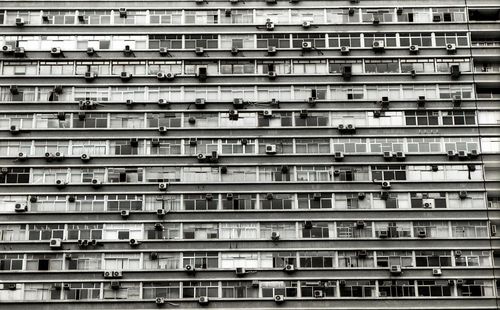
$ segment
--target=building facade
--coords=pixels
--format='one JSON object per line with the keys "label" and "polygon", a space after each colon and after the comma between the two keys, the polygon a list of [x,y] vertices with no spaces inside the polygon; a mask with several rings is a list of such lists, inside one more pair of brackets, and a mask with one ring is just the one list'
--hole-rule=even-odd
{"label": "building facade", "polygon": [[0,203],[0,309],[195,309],[277,308],[306,309],[498,309],[500,292],[500,240],[495,229],[500,225],[500,28],[500,4],[491,0],[351,1],[277,0],[89,1],[0,1]]}

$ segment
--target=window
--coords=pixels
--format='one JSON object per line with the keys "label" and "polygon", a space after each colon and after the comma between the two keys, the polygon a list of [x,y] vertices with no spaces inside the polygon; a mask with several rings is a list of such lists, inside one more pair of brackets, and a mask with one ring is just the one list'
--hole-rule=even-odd
{"label": "window", "polygon": [[379,181],[383,180],[387,181],[388,180],[406,180],[406,167],[404,166],[372,166],[371,170],[372,176],[372,180],[374,181],[379,180]]}
{"label": "window", "polygon": [[412,262],[413,258],[412,251],[377,251],[377,267],[387,268],[393,265],[399,265],[403,267],[414,267]]}
{"label": "window", "polygon": [[218,298],[218,281],[187,281],[182,283],[183,284],[182,295],[183,298],[198,298],[202,296]]}
{"label": "window", "polygon": [[[206,194],[201,195],[197,194],[185,194],[184,197],[184,210],[214,210],[218,209],[218,194],[214,195],[210,194]],[[207,199],[206,195],[210,195],[211,199]]]}
{"label": "window", "polygon": [[337,229],[336,227],[337,234],[337,238],[347,238],[351,239],[356,238],[373,238],[372,231],[372,222],[365,221],[363,227],[359,227],[356,222],[337,222]]}
{"label": "window", "polygon": [[333,233],[333,223],[323,222],[313,222],[309,227],[307,222],[302,225],[302,238],[329,238],[330,236],[330,231],[331,229]]}
{"label": "window", "polygon": [[219,267],[218,260],[218,252],[195,252],[193,253],[183,253],[183,266],[190,265],[197,269],[214,269]]}
{"label": "window", "polygon": [[415,288],[413,280],[383,280],[379,282],[379,292],[381,297],[410,297],[415,296]]}
{"label": "window", "polygon": [[292,209],[294,204],[294,196],[296,196],[292,194],[288,194],[282,193],[284,194],[275,194],[271,197],[267,197],[269,196],[265,194],[260,194],[260,208],[263,209],[275,209],[273,210],[280,209]]}
{"label": "window", "polygon": [[218,35],[212,34],[205,34],[201,35],[197,34],[193,34],[189,35],[185,35],[185,48],[188,49],[193,49],[199,47],[215,49],[219,48],[218,47]]}
{"label": "window", "polygon": [[153,299],[161,297],[168,299],[175,299],[180,298],[180,287],[179,282],[170,282],[165,281],[161,282],[143,282],[143,299]]}
{"label": "window", "polygon": [[415,250],[416,262],[416,267],[447,267],[452,266],[451,252],[449,251],[431,250],[433,251],[427,250]]}
{"label": "window", "polygon": [[305,252],[299,252],[300,268],[331,268],[335,267],[335,251],[309,251]]}
{"label": "window", "polygon": [[297,194],[298,200],[298,209],[321,209],[325,208],[327,209],[332,208],[332,193],[318,193],[314,194]]}
{"label": "window", "polygon": [[221,281],[222,291],[222,298],[258,298],[258,291],[252,285],[252,281]]}
{"label": "window", "polygon": [[433,296],[431,297],[438,296],[436,297],[445,296],[452,296],[451,288],[446,280],[417,280],[418,292],[418,296]]}
{"label": "window", "polygon": [[218,224],[183,224],[183,233],[184,239],[194,239],[198,240],[209,239],[218,239],[219,237],[218,228]]}
{"label": "window", "polygon": [[277,295],[283,295],[286,297],[297,297],[297,281],[262,281],[259,283],[262,290],[262,297],[267,298],[271,298]]}
{"label": "window", "polygon": [[356,297],[361,298],[375,296],[375,280],[341,280],[340,289],[340,297]]}

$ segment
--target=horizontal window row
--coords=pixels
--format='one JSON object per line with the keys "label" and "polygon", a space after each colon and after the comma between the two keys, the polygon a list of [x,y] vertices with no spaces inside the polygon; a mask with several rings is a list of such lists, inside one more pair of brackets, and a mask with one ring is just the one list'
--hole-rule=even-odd
{"label": "horizontal window row", "polygon": [[83,111],[76,113],[67,112],[49,113],[0,113],[0,129],[11,129],[13,125],[18,129],[49,129],[114,128],[118,129],[179,128],[239,128],[280,127],[336,127],[349,124],[359,127],[434,126],[457,126],[476,125],[476,113],[479,125],[497,125],[500,119],[500,112],[495,111],[453,110],[409,110],[405,111],[387,110],[363,111],[326,111],[302,109],[294,111],[277,109],[250,110],[238,109],[220,112],[216,111],[206,112],[198,111],[160,112],[133,112],[121,111],[113,112]]}
{"label": "horizontal window row", "polygon": [[392,157],[404,161],[407,154],[449,154],[453,160],[456,154],[462,160],[476,157],[479,143],[481,143],[483,151],[497,151],[500,143],[498,139],[490,138],[462,137],[447,137],[445,138],[294,138],[278,138],[274,139],[266,138],[255,139],[251,138],[213,139],[200,138],[182,139],[173,139],[158,138],[148,139],[136,138],[117,140],[13,140],[0,142],[0,150],[3,156],[26,158],[31,157],[45,157],[48,161],[56,159],[61,160],[65,157],[80,156],[84,154],[91,156],[122,155],[179,155],[198,156],[198,154],[211,155],[214,151],[221,155],[237,155],[278,154],[285,155],[298,154],[337,155],[337,160],[341,160],[344,155],[384,155],[388,161]]}
{"label": "horizontal window row", "polygon": [[[372,268],[387,268],[394,265],[398,265],[404,268],[445,267],[450,270],[471,267],[492,267],[492,256],[490,250],[457,250],[453,251],[445,250],[360,250],[356,251],[350,250],[341,251],[331,250],[327,251],[321,250],[316,251],[306,250],[305,251],[241,252],[229,252],[205,251],[191,252],[166,252],[118,253],[91,253],[87,252],[26,254],[18,253],[0,254],[0,271],[46,271],[77,270],[100,271],[111,270],[122,271],[167,270],[171,271],[191,269],[198,270],[234,270],[239,267],[248,270],[265,270],[282,269],[291,264],[296,269],[326,269],[345,268],[349,269]],[[91,244],[85,246],[93,248]]]}
{"label": "horizontal window row", "polygon": [[5,283],[0,290],[0,299],[11,301],[43,301],[66,300],[70,301],[81,300],[148,300],[152,303],[163,304],[177,301],[181,299],[195,301],[206,306],[211,300],[239,299],[243,300],[261,298],[265,300],[273,300],[280,304],[288,299],[313,298],[372,298],[376,297],[389,298],[419,297],[423,298],[436,297],[488,297],[492,298],[497,295],[494,281],[484,279],[445,279],[397,280],[393,279],[369,280],[305,280],[297,281],[289,280],[285,281],[279,280],[270,281],[260,280],[220,281],[186,281],[138,282],[116,281],[75,282],[37,283]]}
{"label": "horizontal window row", "polygon": [[435,32],[413,33],[378,32],[372,33],[320,33],[316,32],[296,33],[271,33],[267,31],[265,33],[249,34],[165,34],[143,35],[8,35],[0,36],[0,45],[6,45],[12,49],[19,47],[29,51],[50,51],[54,48],[60,48],[62,52],[67,51],[85,50],[90,47],[97,51],[102,50],[141,50],[165,48],[175,50],[203,48],[204,49],[222,49],[229,50],[233,48],[244,49],[265,49],[272,47],[279,49],[287,49],[292,48],[301,49],[304,42],[310,42],[311,46],[318,49],[329,48],[338,48],[342,46],[357,48],[373,48],[376,42],[375,48],[394,47],[408,47],[415,45],[422,47],[441,47],[445,53],[448,44],[453,44],[452,50],[457,47],[470,47],[469,38],[466,32]]}
{"label": "horizontal window row", "polygon": [[486,221],[477,220],[461,221],[432,220],[422,221],[313,221],[296,221],[259,222],[187,223],[162,222],[158,223],[135,223],[97,224],[88,223],[80,224],[0,224],[0,241],[30,241],[57,239],[50,242],[53,248],[53,241],[58,242],[69,240],[74,241],[86,239],[95,240],[117,241],[118,240],[129,241],[131,247],[137,246],[141,240],[263,240],[276,241],[282,239],[288,240],[307,239],[371,239],[446,238],[487,238],[493,234],[495,225],[491,225]]}
{"label": "horizontal window row", "polygon": [[98,103],[86,108],[94,109],[105,106],[107,102],[125,102],[131,99],[131,103],[149,101],[157,102],[161,99],[166,102],[194,102],[198,99],[205,100],[198,103],[226,101],[231,102],[236,98],[240,98],[245,102],[267,106],[271,103],[294,100],[308,102],[318,100],[344,101],[349,100],[368,100],[381,101],[385,96],[389,100],[410,100],[416,102],[421,95],[427,99],[436,99],[457,100],[474,98],[474,88],[472,84],[411,84],[407,85],[397,84],[385,84],[383,85],[323,85],[259,86],[206,86],[202,85],[194,86],[124,86],[102,87],[31,86],[0,86],[0,101],[49,102],[64,101],[75,102],[91,100]]}
{"label": "horizontal window row", "polygon": [[320,9],[310,8],[291,9],[287,8],[244,9],[240,8],[236,9],[229,7],[225,9],[187,9],[169,10],[161,9],[139,10],[123,8],[112,10],[88,10],[84,9],[72,10],[8,10],[0,15],[0,24],[9,25],[23,23],[29,25],[143,25],[149,24],[154,25],[191,25],[243,24],[264,23],[268,20],[282,24],[290,24],[308,22],[319,24],[371,23],[419,23],[442,22],[467,22],[466,8],[462,7],[450,8],[414,8],[410,7],[374,8],[324,8]]}
{"label": "horizontal window row", "polygon": [[[222,75],[247,75],[276,73],[280,75],[315,74],[336,74],[405,73],[445,73],[458,75],[463,72],[471,72],[471,62],[469,58],[386,58],[382,59],[345,59],[341,60],[323,59],[244,60],[154,60],[86,61],[4,61],[0,63],[0,75],[31,76],[41,75],[80,76],[90,73],[97,77],[121,75],[123,71],[135,76],[157,76],[162,79],[162,73],[177,76],[196,76],[200,77]],[[475,65],[475,71],[482,72],[500,72],[500,64],[483,62]]]}
{"label": "horizontal window row", "polygon": [[91,194],[63,195],[31,195],[25,196],[8,195],[0,196],[0,211],[6,212],[120,212],[129,217],[130,213],[151,212],[190,211],[215,210],[283,210],[310,209],[314,210],[325,209],[347,210],[366,209],[466,209],[486,209],[485,193],[475,192],[466,193],[466,198],[455,192],[369,193],[370,192],[351,193],[264,193],[260,194],[226,193],[175,194],[153,195],[126,194],[116,195]]}
{"label": "horizontal window row", "polygon": [[[382,188],[390,189],[391,183],[386,181],[478,181],[483,180],[483,165],[468,164],[432,165],[382,164],[378,165],[347,165],[337,166],[316,164],[305,166],[300,165],[262,166],[191,166],[119,167],[102,168],[98,167],[80,168],[31,168],[27,167],[17,168],[13,167],[5,169],[0,176],[0,184],[49,184],[61,188],[69,184],[86,184],[98,187],[105,184],[124,183],[134,184],[168,182],[218,183],[223,182],[253,183],[284,182],[380,182]],[[204,161],[212,161],[219,157],[214,157],[213,153],[205,155],[201,153],[197,157],[203,157]]]}

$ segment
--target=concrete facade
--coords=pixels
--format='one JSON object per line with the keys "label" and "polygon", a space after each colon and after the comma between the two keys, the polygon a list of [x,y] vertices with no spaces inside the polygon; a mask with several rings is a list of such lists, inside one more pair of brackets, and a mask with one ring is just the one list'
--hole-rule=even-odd
{"label": "concrete facade", "polygon": [[199,308],[222,309],[499,309],[500,243],[496,229],[500,224],[500,67],[500,4],[489,0],[439,1],[279,1],[0,1],[0,212],[0,309],[190,309]]}

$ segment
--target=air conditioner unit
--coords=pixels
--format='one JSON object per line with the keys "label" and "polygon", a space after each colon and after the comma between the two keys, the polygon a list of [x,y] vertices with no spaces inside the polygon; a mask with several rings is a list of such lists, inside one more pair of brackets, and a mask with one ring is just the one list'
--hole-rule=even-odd
{"label": "air conditioner unit", "polygon": [[15,125],[11,125],[9,130],[11,134],[18,134],[20,131],[19,127]]}
{"label": "air conditioner unit", "polygon": [[127,106],[131,107],[132,105],[133,107],[134,101],[131,99],[127,99],[125,102]]}
{"label": "air conditioner unit", "polygon": [[459,194],[459,198],[462,199],[466,199],[467,197],[467,192],[465,191],[460,191]]}
{"label": "air conditioner unit", "polygon": [[85,80],[90,81],[95,79],[96,77],[97,79],[97,73],[93,72],[85,72],[84,76]]}
{"label": "air conditioner unit", "polygon": [[237,110],[230,110],[229,113],[229,119],[232,120],[238,120],[239,118],[239,114]]}
{"label": "air conditioner unit", "polygon": [[156,76],[158,80],[166,80],[166,74],[162,72],[158,72]]}
{"label": "air conditioner unit", "polygon": [[89,56],[91,56],[95,54],[95,49],[92,47],[88,47],[86,50],[86,54]]}
{"label": "air conditioner unit", "polygon": [[85,22],[85,20],[86,16],[84,15],[78,15],[78,17],[77,17],[80,23],[81,21],[81,23]]}
{"label": "air conditioner unit", "polygon": [[51,52],[51,55],[54,56],[60,56],[62,55],[62,51],[61,48],[57,47],[53,47],[50,52]]}
{"label": "air conditioner unit", "polygon": [[29,156],[25,153],[21,152],[19,152],[17,158],[17,160],[22,161],[26,160],[28,157]]}
{"label": "air conditioner unit", "polygon": [[140,245],[140,241],[139,241],[136,239],[130,239],[129,241],[129,245],[132,246],[136,246]]}
{"label": "air conditioner unit", "polygon": [[375,26],[376,25],[380,24],[380,18],[378,16],[374,16],[372,22]]}
{"label": "air conditioner unit", "polygon": [[55,159],[55,154],[48,152],[46,152],[44,156],[47,161],[53,161],[51,160]]}
{"label": "air conditioner unit", "polygon": [[377,40],[373,42],[372,45],[373,50],[380,51],[385,49],[385,42],[381,40]]}
{"label": "air conditioner unit", "polygon": [[364,200],[366,196],[366,193],[362,192],[359,192],[358,195],[358,199],[360,200]]}
{"label": "air conditioner unit", "polygon": [[110,283],[110,287],[114,290],[116,290],[120,289],[120,282],[118,281],[111,281]]}
{"label": "air conditioner unit", "polygon": [[198,303],[201,305],[205,305],[209,304],[209,297],[205,296],[201,296],[200,298],[199,296]]}
{"label": "air conditioner unit", "polygon": [[478,157],[479,155],[479,154],[478,150],[474,149],[472,149],[468,155],[472,158],[474,159]]}
{"label": "air conditioner unit", "polygon": [[348,46],[341,46],[340,49],[341,54],[342,54],[346,55],[350,53],[350,47]]}
{"label": "air conditioner unit", "polygon": [[26,52],[25,53],[25,48],[23,47],[16,47],[14,50],[14,55],[18,57],[22,57],[25,56]]}
{"label": "air conditioner unit", "polygon": [[151,141],[151,145],[156,147],[160,145],[160,139],[158,138],[152,138]]}
{"label": "air conditioner unit", "polygon": [[239,109],[244,107],[244,103],[243,98],[234,98],[233,101],[233,106],[235,109]]}
{"label": "air conditioner unit", "polygon": [[302,22],[302,28],[305,28],[306,29],[311,27],[312,25],[310,21],[306,21]]}
{"label": "air conditioner unit", "polygon": [[320,290],[314,290],[313,292],[313,296],[316,298],[323,298],[324,296],[324,292]]}
{"label": "air conditioner unit", "polygon": [[451,65],[450,68],[450,72],[451,76],[453,79],[457,79],[460,78],[461,73],[459,65]]}
{"label": "air conditioner unit", "polygon": [[368,252],[365,250],[359,250],[361,251],[357,251],[357,256],[360,258],[366,258],[368,256]]}
{"label": "air conditioner unit", "polygon": [[435,172],[439,171],[439,166],[437,165],[432,165],[431,168],[432,171]]}
{"label": "air conditioner unit", "polygon": [[455,108],[460,107],[462,99],[460,95],[454,95],[452,99],[452,101]]}
{"label": "air conditioner unit", "polygon": [[393,157],[393,155],[391,151],[384,151],[383,154],[384,159],[387,160],[391,160]]}
{"label": "air conditioner unit", "polygon": [[159,128],[158,126],[158,131],[163,134],[167,133],[167,127],[165,126],[160,126]]}
{"label": "air conditioner unit", "polygon": [[433,199],[422,199],[422,204],[423,208],[434,208],[434,206],[435,200]]}
{"label": "air conditioner unit", "polygon": [[379,234],[379,238],[388,238],[389,236],[388,231],[380,231]]}
{"label": "air conditioner unit", "polygon": [[351,78],[352,76],[352,67],[349,65],[347,66],[342,67],[342,77],[347,80]]}
{"label": "air conditioner unit", "polygon": [[404,152],[400,151],[396,152],[395,156],[398,161],[404,161],[406,157]]}
{"label": "air conditioner unit", "polygon": [[4,175],[9,173],[9,168],[5,167],[3,167],[0,169],[1,173],[2,174]]}
{"label": "air conditioner unit", "polygon": [[274,195],[271,193],[267,193],[266,195],[266,199],[269,200],[273,200],[274,199]]}
{"label": "air conditioner unit", "polygon": [[391,183],[388,181],[384,181],[381,183],[381,187],[384,189],[390,189],[391,187]]}
{"label": "air conditioner unit", "polygon": [[4,45],[2,48],[2,52],[5,54],[10,54],[14,52],[14,47],[13,49],[12,45]]}
{"label": "air conditioner unit", "polygon": [[268,74],[268,78],[271,80],[275,80],[277,77],[277,73],[274,71],[269,71]]}
{"label": "air conditioner unit", "polygon": [[204,48],[202,47],[196,47],[195,52],[196,55],[200,56],[204,54],[205,52]]}
{"label": "air conditioner unit", "polygon": [[265,150],[266,154],[276,154],[277,150],[277,149],[276,145],[268,144],[265,146]]}
{"label": "air conditioner unit", "polygon": [[184,266],[184,270],[188,273],[194,273],[195,271],[195,269],[193,265],[188,264]]}
{"label": "air conditioner unit", "polygon": [[357,220],[355,226],[356,224],[356,228],[360,229],[365,227],[365,222],[362,220]]}
{"label": "air conditioner unit", "polygon": [[234,198],[234,194],[232,193],[227,193],[226,196],[226,198],[228,201],[232,201]]}
{"label": "air conditioner unit", "polygon": [[165,298],[163,297],[156,297],[155,302],[155,303],[159,305],[161,304],[165,304]]}
{"label": "air conditioner unit", "polygon": [[307,41],[303,41],[305,42],[302,42],[302,50],[307,51],[312,49],[313,47],[312,42]]}
{"label": "air conditioner unit", "polygon": [[401,15],[403,12],[403,8],[399,7],[397,7],[396,12],[397,10],[397,15]]}
{"label": "air conditioner unit", "polygon": [[497,232],[497,225],[495,224],[490,224],[490,230],[491,236],[496,236]]}
{"label": "air conditioner unit", "polygon": [[459,159],[464,160],[468,158],[468,156],[467,151],[463,150],[459,150],[458,153],[458,155]]}
{"label": "air conditioner unit", "polygon": [[346,131],[349,132],[355,132],[356,130],[355,126],[352,124],[347,124],[347,126],[345,128]]}
{"label": "air conditioner unit", "polygon": [[476,166],[473,164],[468,164],[467,167],[468,165],[468,170],[472,172],[475,171],[476,171]]}
{"label": "air conditioner unit", "polygon": [[401,266],[399,265],[391,265],[390,268],[390,273],[394,275],[400,275],[402,273]]}
{"label": "air conditioner unit", "polygon": [[120,78],[124,81],[130,80],[132,78],[132,74],[127,72],[121,72],[120,74]]}
{"label": "air conditioner unit", "polygon": [[165,56],[169,55],[169,52],[168,48],[164,47],[162,47],[159,49],[159,53],[161,56]]}
{"label": "air conditioner unit", "polygon": [[453,54],[457,52],[456,44],[451,43],[447,43],[449,44],[446,44],[446,50],[449,54]]}
{"label": "air conditioner unit", "polygon": [[334,157],[336,161],[342,161],[344,158],[344,154],[341,152],[334,152]]}
{"label": "air conditioner unit", "polygon": [[239,48],[237,47],[232,47],[231,50],[231,54],[233,55],[237,55],[239,52]]}
{"label": "air conditioner unit", "polygon": [[285,296],[283,295],[274,295],[274,301],[277,303],[283,303],[285,300]]}
{"label": "air conditioner unit", "polygon": [[130,211],[128,210],[122,210],[120,213],[121,217],[124,218],[128,218],[130,215]]}
{"label": "air conditioner unit", "polygon": [[90,244],[89,243],[87,239],[79,239],[77,242],[78,246],[81,247],[86,247]]}
{"label": "air conditioner unit", "polygon": [[36,203],[38,200],[37,196],[36,196],[32,195],[34,196],[29,196],[29,202],[32,203]]}
{"label": "air conditioner unit", "polygon": [[25,23],[24,18],[20,17],[17,17],[15,20],[16,25],[19,26],[24,26]]}
{"label": "air conditioner unit", "polygon": [[59,179],[55,182],[57,188],[61,189],[66,187],[67,184],[68,183],[63,180]]}
{"label": "air conditioner unit", "polygon": [[94,188],[98,188],[102,185],[102,181],[99,180],[94,178],[94,179],[91,180],[91,183]]}
{"label": "air conditioner unit", "polygon": [[161,209],[157,209],[156,212],[157,216],[160,218],[164,217],[167,213],[167,210]]}
{"label": "air conditioner unit", "polygon": [[270,31],[274,30],[275,26],[274,22],[269,22],[271,21],[267,22],[266,22],[265,26],[266,30]]}
{"label": "air conditioner unit", "polygon": [[285,266],[283,270],[288,273],[295,272],[296,270],[295,266],[292,264],[289,264],[285,265]]}
{"label": "air conditioner unit", "polygon": [[265,110],[263,110],[263,116],[266,118],[271,118],[273,116],[272,111],[273,110],[267,109]]}
{"label": "air conditioner unit", "polygon": [[208,192],[205,196],[205,200],[209,201],[213,200],[213,194],[209,193]]}
{"label": "air conditioner unit", "polygon": [[442,275],[442,270],[439,268],[433,268],[432,270],[432,274],[435,276],[439,276]]}
{"label": "air conditioner unit", "polygon": [[427,236],[427,234],[425,230],[418,230],[417,235],[417,237],[422,238],[428,237]]}
{"label": "air conditioner unit", "polygon": [[196,98],[195,101],[195,105],[197,108],[201,108],[205,106],[205,102],[206,103],[204,98]]}
{"label": "air conditioner unit", "polygon": [[60,249],[62,246],[62,239],[60,238],[51,238],[49,244],[51,249]]}
{"label": "air conditioner unit", "polygon": [[121,18],[126,18],[127,16],[127,9],[125,8],[119,8],[119,14]]}
{"label": "air conditioner unit", "polygon": [[164,183],[166,182],[162,183],[159,183],[158,188],[160,189],[158,190],[165,191],[168,189],[168,183]]}
{"label": "air conditioner unit", "polygon": [[410,45],[409,50],[411,54],[415,54],[419,53],[419,46],[417,45]]}
{"label": "air conditioner unit", "polygon": [[434,14],[433,17],[433,22],[440,22],[441,20],[441,16],[438,14]]}
{"label": "air conditioner unit", "polygon": [[28,211],[28,207],[27,204],[21,203],[16,203],[15,206],[15,212],[24,212]]}
{"label": "air conditioner unit", "polygon": [[419,96],[417,102],[418,107],[424,107],[426,102],[426,97],[424,96]]}
{"label": "air conditioner unit", "polygon": [[90,161],[91,157],[88,155],[84,153],[85,154],[81,154],[80,157],[80,159],[85,162],[86,162]]}
{"label": "air conditioner unit", "polygon": [[204,154],[200,153],[198,154],[197,154],[196,158],[197,158],[199,162],[205,162],[207,158]]}
{"label": "air conditioner unit", "polygon": [[272,232],[271,235],[271,239],[274,241],[278,241],[280,238],[280,233],[278,232]]}
{"label": "air conditioner unit", "polygon": [[349,8],[348,10],[348,14],[349,16],[353,16],[355,13],[355,9],[353,8]]}
{"label": "air conditioner unit", "polygon": [[235,270],[235,272],[237,276],[241,276],[246,274],[246,272],[245,268],[239,267],[238,266]]}
{"label": "air conditioner unit", "polygon": [[274,46],[269,46],[267,52],[267,54],[272,56],[273,54],[274,56],[277,52],[277,48]]}

